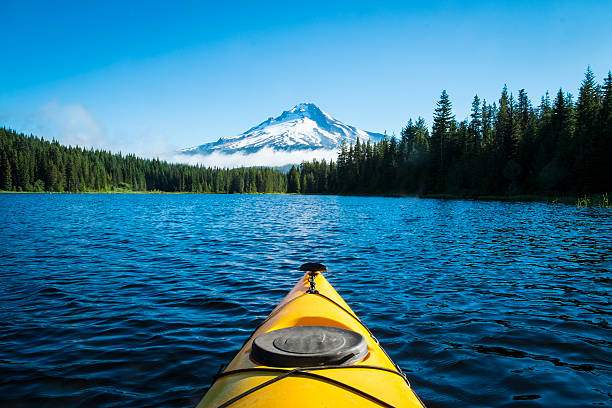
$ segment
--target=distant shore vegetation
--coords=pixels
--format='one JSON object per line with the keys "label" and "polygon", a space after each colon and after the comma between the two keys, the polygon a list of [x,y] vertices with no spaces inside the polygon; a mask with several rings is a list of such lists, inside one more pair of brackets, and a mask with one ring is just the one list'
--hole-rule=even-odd
{"label": "distant shore vegetation", "polygon": [[596,80],[589,67],[581,84],[577,100],[570,94],[560,89],[552,99],[548,93],[542,97],[538,106],[534,107],[524,88],[515,95],[504,86],[499,100],[491,104],[474,95],[469,119],[458,122],[453,114],[450,96],[443,90],[435,110],[431,132],[427,127],[424,118],[410,119],[402,131],[399,140],[393,137],[372,144],[368,142],[343,147],[336,163],[309,162],[289,171],[288,192],[315,193],[372,194],[402,193],[420,195],[446,195],[470,197],[534,195],[552,197],[572,196],[583,197],[582,204],[592,202],[588,197],[602,197],[600,201],[605,204],[612,187],[612,73],[608,73],[602,86]]}
{"label": "distant shore vegetation", "polygon": [[61,145],[56,141],[47,141],[37,137],[24,135],[5,128],[0,128],[0,190],[9,191],[46,192],[144,192],[149,191],[168,192],[221,193],[278,193],[287,191],[287,175],[272,168],[248,168],[224,169],[178,164],[172,164],[156,159],[143,159],[135,156],[98,150],[89,150],[78,147],[68,147]]}
{"label": "distant shore vegetation", "polygon": [[577,206],[609,206],[608,193],[612,191],[612,72],[599,85],[592,71],[588,67],[577,98],[560,89],[552,99],[547,92],[535,107],[523,88],[515,95],[504,86],[499,100],[491,103],[474,96],[469,118],[460,122],[455,119],[449,94],[443,90],[436,107],[431,131],[423,118],[410,119],[398,139],[392,136],[375,143],[357,141],[355,145],[343,145],[336,162],[313,161],[294,166],[286,173],[271,168],[257,167],[227,169],[169,163],[155,159],[146,159],[104,151],[70,147],[0,127],[0,190],[34,192],[146,192],[342,194],[435,196],[442,197],[578,197]]}

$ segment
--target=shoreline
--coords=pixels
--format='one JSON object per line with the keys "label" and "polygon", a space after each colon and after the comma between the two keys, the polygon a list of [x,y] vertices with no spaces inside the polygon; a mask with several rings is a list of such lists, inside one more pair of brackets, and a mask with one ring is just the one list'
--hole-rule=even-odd
{"label": "shoreline", "polygon": [[418,195],[403,193],[371,194],[367,193],[341,194],[304,194],[280,192],[262,193],[249,193],[183,192],[147,191],[102,191],[68,192],[26,191],[10,191],[0,190],[0,194],[158,194],[162,195],[191,194],[207,195],[211,194],[230,195],[300,195],[304,196],[313,195],[327,195],[365,197],[381,197],[412,198],[452,200],[490,201],[513,202],[539,202],[551,204],[559,204],[574,205],[580,207],[595,207],[610,208],[610,204],[602,206],[600,199],[606,195],[605,193],[580,197],[578,196],[551,196],[534,194],[500,195],[472,195],[450,194],[430,194]]}
{"label": "shoreline", "polygon": [[551,204],[556,204],[558,203],[571,205],[575,205],[581,197],[575,196],[552,196],[533,194],[521,194],[505,196],[506,195],[470,195],[448,194],[430,194],[422,196],[425,198],[446,199],[457,199],[481,201],[491,201],[514,202],[545,202]]}

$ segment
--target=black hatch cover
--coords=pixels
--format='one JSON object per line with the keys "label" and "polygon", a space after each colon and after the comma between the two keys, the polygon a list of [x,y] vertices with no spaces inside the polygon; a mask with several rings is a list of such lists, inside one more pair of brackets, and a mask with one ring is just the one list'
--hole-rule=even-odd
{"label": "black hatch cover", "polygon": [[263,365],[281,367],[300,367],[326,365],[346,365],[354,363],[364,358],[367,353],[367,344],[365,338],[360,334],[353,331],[341,328],[328,326],[297,326],[271,331],[255,338],[250,355],[254,360]]}

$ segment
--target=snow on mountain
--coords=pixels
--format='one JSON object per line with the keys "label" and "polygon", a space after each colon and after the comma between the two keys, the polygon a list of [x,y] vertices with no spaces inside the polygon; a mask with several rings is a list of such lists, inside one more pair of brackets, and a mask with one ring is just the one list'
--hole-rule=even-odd
{"label": "snow on mountain", "polygon": [[364,131],[338,121],[311,103],[303,103],[297,105],[275,118],[270,118],[256,126],[237,136],[221,138],[215,142],[205,144],[181,150],[182,154],[204,155],[214,153],[232,154],[237,153],[248,154],[257,152],[263,149],[269,150],[291,152],[305,150],[338,150],[343,140],[350,144],[355,143],[358,137],[361,141],[377,141],[383,138],[382,134]]}

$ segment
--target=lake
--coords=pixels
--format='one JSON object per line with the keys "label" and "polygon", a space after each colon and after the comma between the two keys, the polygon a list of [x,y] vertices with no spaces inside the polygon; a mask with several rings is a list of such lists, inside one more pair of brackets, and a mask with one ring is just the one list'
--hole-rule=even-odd
{"label": "lake", "polygon": [[492,202],[399,198],[271,195],[0,194],[0,406],[25,406],[148,406],[193,407],[204,394],[218,368],[232,358],[247,337],[303,275],[296,269],[305,261],[321,261],[328,267],[325,276],[375,335],[392,358],[406,372],[415,391],[431,407],[567,407],[612,406],[612,211],[592,208],[581,209],[561,204]]}

